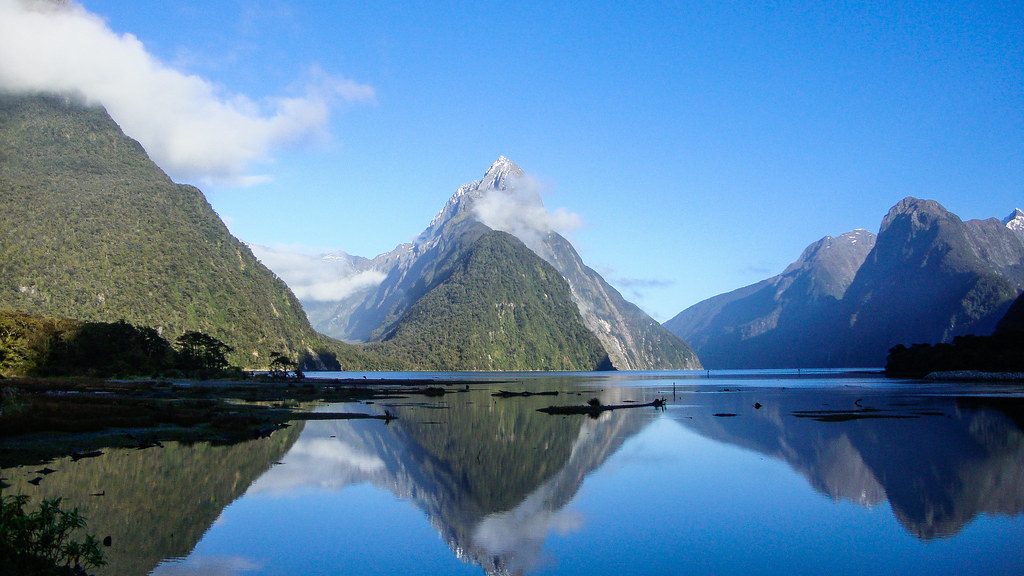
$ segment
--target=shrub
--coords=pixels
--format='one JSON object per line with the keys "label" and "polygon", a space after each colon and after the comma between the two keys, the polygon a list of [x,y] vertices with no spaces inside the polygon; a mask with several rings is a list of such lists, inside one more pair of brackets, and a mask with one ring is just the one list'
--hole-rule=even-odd
{"label": "shrub", "polygon": [[82,541],[71,539],[75,532],[85,528],[86,522],[76,509],[69,511],[61,509],[61,498],[43,499],[36,511],[26,511],[28,495],[0,496],[0,558],[5,559],[0,568],[0,575],[37,575],[84,574],[87,568],[103,566],[106,562],[99,544],[93,535],[86,535]]}

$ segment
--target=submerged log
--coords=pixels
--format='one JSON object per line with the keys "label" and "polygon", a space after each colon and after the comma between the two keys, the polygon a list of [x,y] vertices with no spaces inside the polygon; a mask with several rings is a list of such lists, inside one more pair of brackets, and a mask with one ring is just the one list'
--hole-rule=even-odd
{"label": "submerged log", "polygon": [[515,392],[500,390],[498,392],[490,394],[493,397],[507,398],[514,397],[547,396],[555,396],[559,395],[559,391],[530,392],[532,391]]}
{"label": "submerged log", "polygon": [[334,412],[293,412],[289,414],[289,419],[294,420],[335,420],[358,419],[366,419],[389,420],[397,419],[397,416],[388,411],[386,409],[383,415],[360,413]]}
{"label": "submerged log", "polygon": [[90,458],[97,457],[103,455],[103,452],[100,450],[94,450],[90,451],[81,451],[73,452],[71,456],[73,461],[77,461],[86,458]]}
{"label": "submerged log", "polygon": [[629,408],[653,407],[658,408],[663,408],[667,404],[667,400],[663,398],[647,403],[633,403],[627,404],[605,405],[601,404],[597,398],[589,400],[587,405],[577,406],[551,406],[544,408],[538,409],[539,412],[555,415],[561,415],[580,414],[595,417],[606,411]]}

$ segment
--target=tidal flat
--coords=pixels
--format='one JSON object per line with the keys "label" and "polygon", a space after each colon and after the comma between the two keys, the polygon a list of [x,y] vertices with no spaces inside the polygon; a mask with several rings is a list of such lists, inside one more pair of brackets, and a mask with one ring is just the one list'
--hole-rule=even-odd
{"label": "tidal flat", "polygon": [[[89,520],[88,531],[111,538],[107,565],[96,574],[665,574],[892,573],[915,574],[1019,574],[1024,562],[1024,386],[910,381],[840,372],[773,373],[369,374],[358,395],[335,382],[244,394],[228,385],[194,387],[190,401],[223,402],[225,414],[245,405],[279,425],[265,434],[234,438],[146,437],[147,432],[69,433],[69,438],[94,438],[86,448],[103,452],[89,458],[35,451],[31,463],[3,439],[5,493],[26,493],[34,499],[61,496]],[[539,410],[553,406],[582,406],[592,399],[622,409],[580,414],[548,414]],[[376,419],[332,419],[331,414],[362,414]]]}

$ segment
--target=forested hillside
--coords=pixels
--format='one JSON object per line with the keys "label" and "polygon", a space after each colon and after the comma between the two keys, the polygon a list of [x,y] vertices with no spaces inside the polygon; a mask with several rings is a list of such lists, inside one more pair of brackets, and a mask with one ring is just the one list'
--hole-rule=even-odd
{"label": "forested hillside", "polygon": [[538,257],[517,239],[505,232],[487,231],[456,258],[451,274],[434,286],[407,311],[381,344],[373,345],[387,356],[401,358],[422,368],[437,370],[589,370],[610,368],[608,357],[597,338],[586,328],[570,295],[568,285],[555,269]]}
{"label": "forested hillside", "polygon": [[231,362],[244,367],[263,367],[270,351],[281,350],[297,356],[337,355],[343,363],[374,365],[379,363],[358,349],[328,339],[312,331],[298,302],[284,283],[253,257],[248,247],[232,236],[197,188],[173,183],[149,158],[138,143],[125,135],[101,107],[83,105],[72,98],[46,95],[20,96],[0,94],[0,308],[93,321],[124,321],[154,327],[170,341],[188,330],[205,331],[233,347]]}

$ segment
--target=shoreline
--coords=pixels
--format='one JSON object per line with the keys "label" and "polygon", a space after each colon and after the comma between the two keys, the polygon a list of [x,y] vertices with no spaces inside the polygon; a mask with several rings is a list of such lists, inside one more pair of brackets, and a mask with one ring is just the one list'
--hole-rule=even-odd
{"label": "shoreline", "polygon": [[160,379],[112,380],[72,378],[5,378],[0,384],[3,390],[3,403],[0,409],[0,467],[41,464],[54,458],[111,447],[149,448],[165,441],[204,442],[231,444],[267,436],[295,421],[313,419],[394,419],[375,408],[326,414],[313,412],[313,407],[327,403],[370,404],[376,400],[406,398],[417,395],[441,396],[465,387],[466,383],[435,380],[398,380],[280,379],[261,377],[250,380],[166,380]]}
{"label": "shoreline", "polygon": [[924,376],[923,380],[934,381],[977,382],[1000,382],[1017,383],[1024,382],[1024,372],[989,372],[973,370],[963,370],[961,371],[944,371],[932,372]]}

